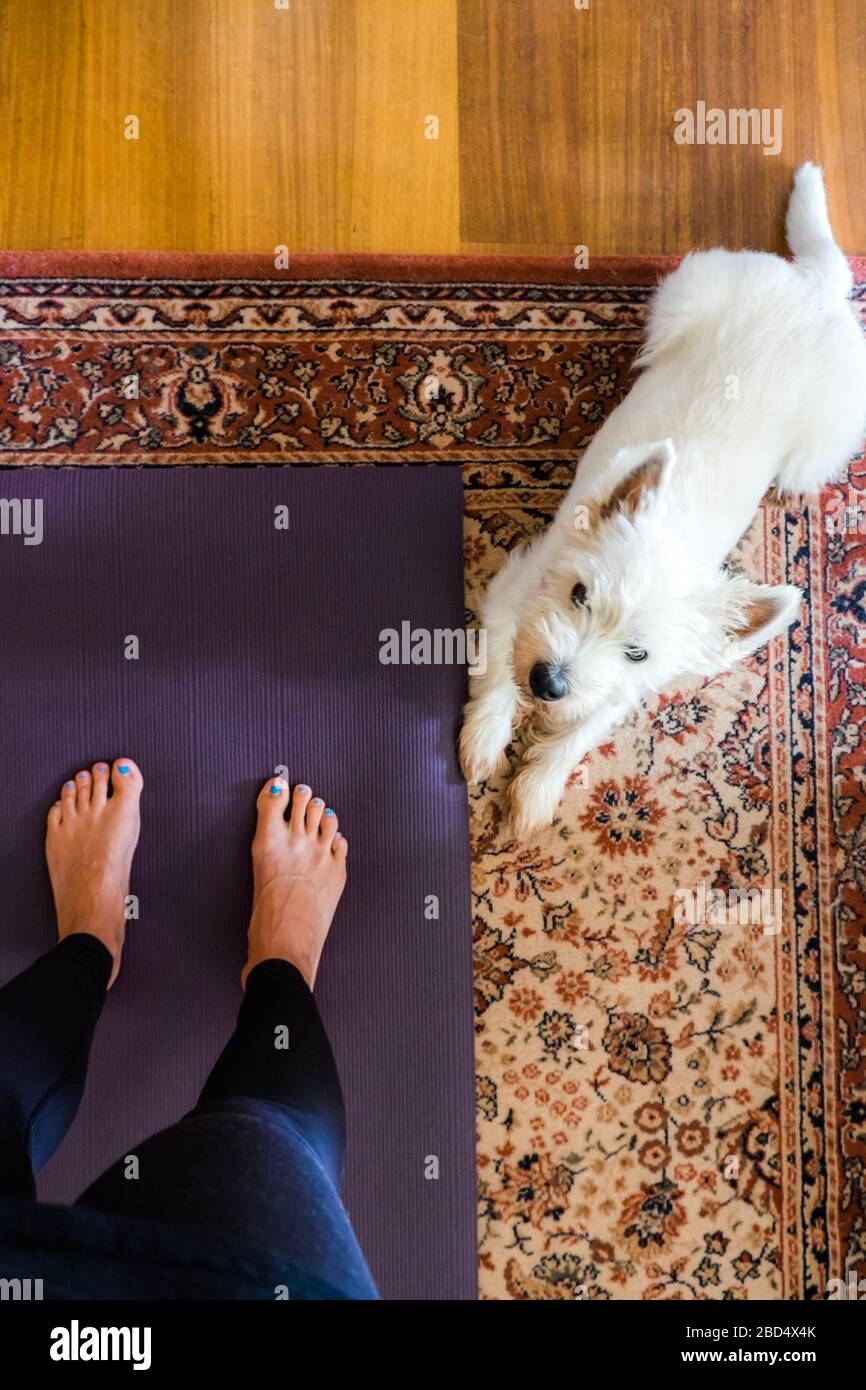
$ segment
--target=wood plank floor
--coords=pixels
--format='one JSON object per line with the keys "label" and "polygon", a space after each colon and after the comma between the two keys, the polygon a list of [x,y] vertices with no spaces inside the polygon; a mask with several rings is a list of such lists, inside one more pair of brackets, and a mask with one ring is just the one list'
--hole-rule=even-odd
{"label": "wood plank floor", "polygon": [[[626,0],[25,0],[0,0],[0,245],[9,248],[252,250],[359,250],[420,252],[526,251],[572,255],[579,244],[592,255],[674,252],[719,241],[781,250],[781,220],[792,168],[807,156],[825,164],[836,232],[847,251],[866,251],[866,4],[861,0],[672,0],[660,5]],[[761,144],[677,144],[675,111],[711,107],[781,111],[782,151],[766,156]]]}

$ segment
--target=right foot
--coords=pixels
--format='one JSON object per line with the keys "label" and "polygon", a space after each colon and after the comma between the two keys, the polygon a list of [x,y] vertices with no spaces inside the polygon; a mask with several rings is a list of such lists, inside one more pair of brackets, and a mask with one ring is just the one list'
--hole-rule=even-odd
{"label": "right foot", "polygon": [[139,803],[143,783],[140,771],[129,758],[119,758],[110,770],[107,763],[95,763],[91,772],[79,771],[74,779],[67,781],[49,812],[46,839],[46,858],[56,906],[59,939],[80,931],[97,937],[111,953],[113,962],[109,988],[117,976],[125,933],[125,915],[131,864],[140,829]]}
{"label": "right foot", "polygon": [[289,797],[285,783],[278,779],[269,779],[258,796],[258,821],[252,847],[254,890],[252,914],[248,934],[248,958],[240,979],[244,988],[249,972],[260,962],[274,958],[286,960],[297,967],[312,990],[322,950],[346,880],[347,840],[337,831],[337,816],[304,785],[294,788],[288,819]]}

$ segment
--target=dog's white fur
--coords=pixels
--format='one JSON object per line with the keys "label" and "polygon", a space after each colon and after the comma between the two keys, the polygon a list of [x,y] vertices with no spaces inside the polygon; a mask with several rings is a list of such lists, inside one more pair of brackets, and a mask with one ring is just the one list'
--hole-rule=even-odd
{"label": "dog's white fur", "polygon": [[[784,629],[797,615],[802,595],[794,586],[766,587],[729,574],[724,563],[774,479],[780,492],[813,492],[840,473],[862,442],[866,421],[866,344],[849,303],[852,276],[830,228],[821,169],[807,163],[797,171],[788,210],[787,237],[795,261],[763,253],[717,250],[689,255],[655,294],[637,382],[591,442],[555,520],[544,534],[511,555],[485,595],[481,616],[488,640],[486,672],[473,677],[461,738],[461,759],[468,781],[493,775],[519,718],[533,714],[529,745],[509,789],[512,825],[519,837],[552,820],[572,769],[648,694],[685,673],[716,674]],[[551,702],[533,696],[528,679],[533,668],[554,670],[563,696]],[[629,660],[625,649],[648,652],[645,661]],[[585,601],[571,599],[576,583],[586,587]]]}

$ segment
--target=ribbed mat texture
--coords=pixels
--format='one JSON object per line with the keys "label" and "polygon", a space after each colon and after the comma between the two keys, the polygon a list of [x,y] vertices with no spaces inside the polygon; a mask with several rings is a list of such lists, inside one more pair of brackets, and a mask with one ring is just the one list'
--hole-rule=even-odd
{"label": "ribbed mat texture", "polygon": [[466,686],[462,665],[381,664],[379,632],[408,620],[415,631],[463,627],[462,500],[459,469],[271,469],[3,472],[0,497],[42,500],[42,544],[25,545],[23,535],[0,534],[0,769],[0,970],[5,980],[53,943],[53,916],[43,854],[44,817],[63,780],[96,760],[131,755],[144,771],[143,828],[131,882],[141,916],[130,923],[122,976],[107,1001],[94,1046],[86,1096],[72,1131],[39,1182],[43,1199],[69,1201],[109,1162],[189,1108],[234,1024],[251,891],[249,852],[258,786],[280,765],[335,806],[349,841],[349,882],[324,956],[317,992],[342,1074],[349,1112],[348,1208],[384,1296],[394,1298],[475,1297],[473,1074],[469,863],[466,794],[454,757],[455,727]]}

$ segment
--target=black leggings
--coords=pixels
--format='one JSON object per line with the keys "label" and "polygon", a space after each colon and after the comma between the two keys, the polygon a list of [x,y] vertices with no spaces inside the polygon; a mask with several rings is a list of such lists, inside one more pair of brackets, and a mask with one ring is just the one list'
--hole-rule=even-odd
{"label": "black leggings", "polygon": [[[149,1138],[107,1170],[81,1195],[76,1205],[128,1216],[201,1227],[282,1253],[323,1280],[363,1298],[378,1296],[339,1195],[345,1143],[345,1113],[335,1062],[313,996],[298,970],[286,961],[268,959],[250,972],[234,1033],[211,1071],[196,1107],[175,1124]],[[90,1047],[112,968],[110,953],[94,936],[72,934],[0,990],[0,1196],[35,1198],[34,1175],[56,1150],[76,1114],[83,1093]],[[135,1180],[130,1179],[131,1158],[137,1163]]]}

